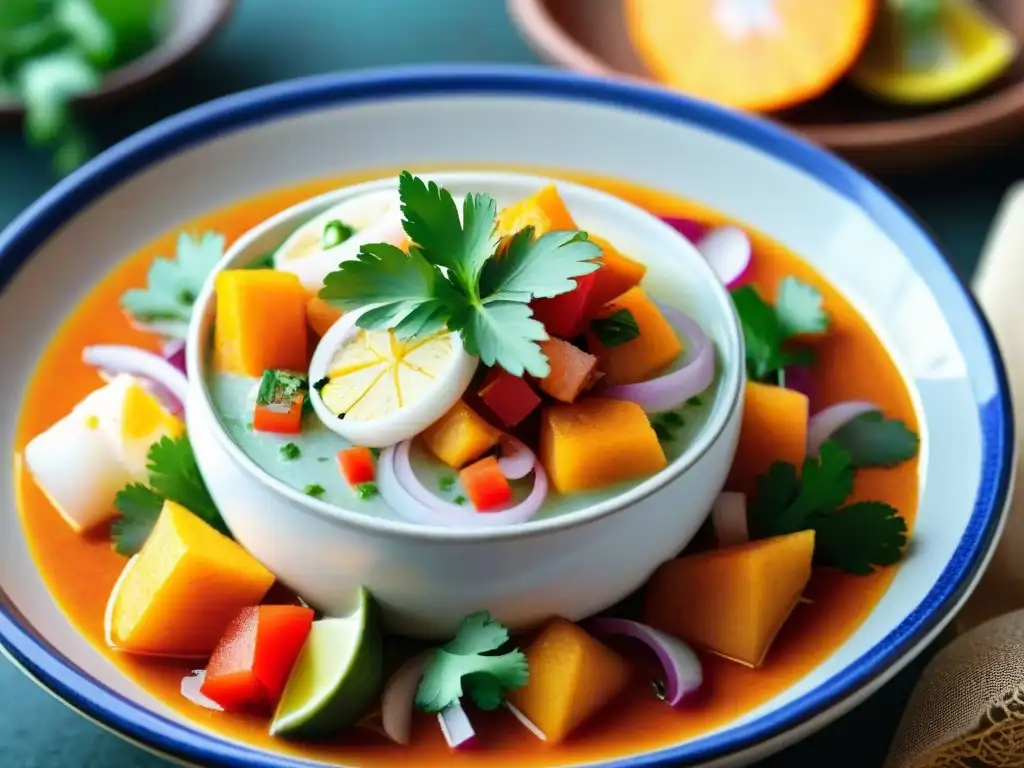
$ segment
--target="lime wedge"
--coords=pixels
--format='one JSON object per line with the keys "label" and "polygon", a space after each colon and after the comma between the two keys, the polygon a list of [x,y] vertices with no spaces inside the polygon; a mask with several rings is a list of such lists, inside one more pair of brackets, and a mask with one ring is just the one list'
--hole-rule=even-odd
{"label": "lime wedge", "polygon": [[300,738],[313,738],[335,734],[340,730],[353,724],[370,709],[379,694],[382,683],[382,637],[374,605],[367,591],[360,588],[355,611],[348,616],[340,618],[324,618],[313,623],[311,630],[291,672],[270,727],[270,735]]}

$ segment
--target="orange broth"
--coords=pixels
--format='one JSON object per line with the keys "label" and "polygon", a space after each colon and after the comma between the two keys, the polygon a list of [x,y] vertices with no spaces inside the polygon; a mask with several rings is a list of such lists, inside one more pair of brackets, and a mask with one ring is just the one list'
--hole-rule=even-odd
{"label": "orange broth", "polygon": [[[417,714],[412,746],[398,748],[375,735],[352,729],[327,744],[293,743],[269,737],[265,716],[218,713],[196,706],[179,695],[180,680],[191,670],[185,662],[157,662],[114,652],[104,645],[102,626],[105,603],[125,560],[114,552],[105,531],[85,538],[77,536],[45,499],[17,458],[28,441],[67,413],[82,397],[102,384],[97,374],[80,360],[83,346],[96,343],[123,343],[157,349],[155,337],[131,329],[118,305],[123,291],[144,285],[146,271],[153,257],[173,255],[178,229],[153,241],[104,278],[67,319],[39,362],[23,405],[16,440],[16,496],[30,550],[55,601],[78,630],[126,676],[182,714],[220,734],[257,747],[345,765],[376,766],[446,766],[485,763],[527,767],[595,761],[667,747],[728,723],[779,694],[826,659],[855,631],[890,586],[895,567],[864,577],[835,572],[817,571],[805,594],[809,601],[799,604],[774,644],[763,667],[756,671],[712,656],[704,656],[706,691],[697,705],[677,712],[653,697],[642,679],[622,698],[555,749],[536,739],[504,711],[472,714],[482,749],[455,755],[448,750],[434,718]],[[753,279],[764,295],[773,297],[779,280],[790,274],[819,288],[834,322],[826,338],[817,342],[818,358],[814,373],[818,407],[847,399],[874,400],[891,417],[901,419],[916,431],[917,423],[910,396],[895,365],[864,319],[804,261],[767,237],[749,230],[755,247]],[[350,177],[319,180],[256,197],[187,222],[185,230],[217,229],[231,241],[267,217],[306,198],[336,187],[387,174],[380,171]],[[898,509],[912,526],[918,495],[916,458],[893,469],[858,471],[854,498],[885,501]],[[612,180],[550,170],[541,172],[602,188],[658,214],[686,216],[714,224],[725,223],[726,217],[670,195]]]}

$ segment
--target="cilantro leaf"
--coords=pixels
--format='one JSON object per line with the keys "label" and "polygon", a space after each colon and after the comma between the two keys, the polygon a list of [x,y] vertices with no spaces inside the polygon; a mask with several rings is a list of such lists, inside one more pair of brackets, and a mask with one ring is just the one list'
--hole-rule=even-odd
{"label": "cilantro leaf", "polygon": [[787,339],[802,334],[816,334],[825,332],[829,325],[829,318],[823,307],[823,297],[816,288],[789,275],[780,282],[775,303],[775,312]]}
{"label": "cilantro leaf", "polygon": [[256,403],[260,405],[281,404],[291,404],[295,396],[300,393],[308,390],[308,381],[306,375],[277,369],[269,369],[263,372],[257,391]]}
{"label": "cilantro leaf", "polygon": [[805,460],[799,482],[796,478],[796,470],[791,464],[780,462],[773,464],[767,476],[760,476],[757,480],[758,498],[755,503],[752,516],[756,521],[755,528],[763,535],[771,536],[791,533],[807,528],[809,519],[817,513],[829,512],[842,505],[852,491],[853,473],[850,454],[834,443],[826,442],[822,446],[818,457],[809,457]]}
{"label": "cilantro leaf", "polygon": [[744,285],[732,291],[732,297],[744,337],[747,359],[748,377],[760,381],[773,371],[781,367],[779,357],[781,346],[785,339],[785,333],[773,308],[760,295],[753,285]]}
{"label": "cilantro leaf", "polygon": [[885,418],[880,411],[872,411],[861,415],[839,428],[831,435],[830,440],[843,448],[851,454],[853,466],[857,468],[876,467],[892,467],[915,456],[919,448],[919,437],[900,420]]}
{"label": "cilantro leaf", "polygon": [[529,676],[527,658],[518,649],[499,655],[492,654],[508,641],[508,631],[487,612],[478,612],[464,618],[453,639],[433,653],[425,665],[415,698],[416,707],[428,712],[438,712],[458,701],[463,696],[463,688],[481,709],[495,709],[500,705],[507,691],[526,685]]}
{"label": "cilantro leaf", "polygon": [[598,338],[603,346],[607,348],[614,348],[637,338],[640,334],[639,326],[631,312],[627,309],[620,309],[606,317],[593,319],[590,325],[591,329]]}
{"label": "cilantro leaf", "polygon": [[514,301],[526,303],[535,298],[548,298],[572,291],[577,285],[573,278],[588,274],[600,268],[601,249],[587,239],[586,233],[558,231],[547,233],[534,240],[532,227],[526,227],[513,235],[503,256],[486,262],[481,279],[481,295],[493,301]]}
{"label": "cilantro leaf", "polygon": [[788,462],[777,461],[772,464],[766,474],[757,476],[755,502],[751,505],[748,524],[756,537],[763,538],[775,535],[777,518],[794,503],[800,491],[800,485],[795,466]]}
{"label": "cilantro leaf", "polygon": [[470,354],[479,356],[482,362],[488,366],[499,365],[514,376],[521,376],[526,372],[538,378],[545,378],[550,372],[549,361],[537,342],[549,338],[543,324],[534,318],[528,304],[500,300],[467,307],[449,319],[448,327],[461,332],[466,350]]}
{"label": "cilantro leaf", "polygon": [[873,566],[885,566],[895,564],[900,560],[906,541],[907,525],[896,509],[885,503],[874,501],[853,503],[830,514],[822,514],[814,517],[812,525],[816,533],[815,548],[815,562],[822,566],[838,568],[856,574],[864,575],[873,572]]}
{"label": "cilantro leaf", "polygon": [[114,506],[120,516],[115,519],[112,525],[111,532],[115,550],[118,554],[127,557],[137,554],[149,536],[160,514],[164,501],[163,497],[151,489],[139,483],[133,483],[118,492],[114,501]]}
{"label": "cilantro leaf", "polygon": [[224,254],[225,239],[221,234],[209,231],[195,238],[185,231],[179,235],[175,257],[171,259],[156,258],[148,271],[146,289],[131,289],[121,297],[121,305],[138,322],[153,331],[169,337],[185,338],[194,303],[207,278]]}
{"label": "cilantro leaf", "polygon": [[97,66],[107,66],[113,61],[116,51],[116,41],[112,29],[90,0],[58,0],[54,6],[54,20],[89,58]]}
{"label": "cilantro leaf", "polygon": [[230,533],[210,495],[202,478],[190,443],[186,435],[174,439],[165,436],[158,442],[153,444],[149,450],[147,467],[150,485],[156,493],[184,507],[217,530],[226,535]]}

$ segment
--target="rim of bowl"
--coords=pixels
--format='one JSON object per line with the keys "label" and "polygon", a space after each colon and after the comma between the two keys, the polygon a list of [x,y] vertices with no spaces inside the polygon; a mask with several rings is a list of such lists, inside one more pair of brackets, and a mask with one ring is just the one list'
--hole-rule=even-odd
{"label": "rim of bowl", "polygon": [[[303,200],[262,221],[235,240],[214,269],[194,303],[186,347],[187,369],[198,373],[190,379],[190,388],[199,387],[201,412],[188,417],[202,419],[209,425],[219,446],[243,472],[270,491],[327,520],[384,535],[410,539],[467,543],[524,538],[548,534],[589,524],[646,499],[686,473],[720,439],[736,408],[741,407],[745,368],[735,359],[719,363],[718,391],[709,418],[680,455],[659,472],[602,501],[549,518],[514,525],[481,528],[428,526],[404,520],[396,511],[396,519],[380,518],[311,497],[265,471],[228,435],[212,401],[206,378],[209,332],[205,316],[213,310],[215,276],[239,262],[251,242],[268,229],[299,216],[302,209],[313,208],[332,199],[339,203],[362,194],[386,189],[392,180],[387,176],[334,189]],[[683,248],[696,249],[691,243],[654,215],[616,196],[587,185],[529,173],[486,169],[474,170],[430,171],[423,177],[448,184],[470,183],[473,176],[508,178],[536,185],[551,183],[603,200],[604,204],[646,217],[654,229],[671,230]],[[725,337],[716,346],[719,361],[744,356],[744,341],[737,316],[727,290],[704,260],[697,263],[701,291],[711,291],[715,300],[715,315],[725,321]]]}
{"label": "rim of bowl", "polygon": [[[165,119],[110,148],[55,185],[0,233],[0,289],[6,286],[22,264],[70,218],[114,186],[169,155],[200,142],[274,118],[359,102],[444,94],[507,94],[600,104],[644,113],[721,134],[772,156],[850,200],[913,257],[914,269],[956,293],[966,305],[964,318],[981,337],[976,347],[991,366],[993,393],[986,401],[976,403],[985,450],[975,506],[957,548],[925,598],[879,642],[812,690],[754,721],[651,750],[589,764],[589,768],[642,768],[703,762],[737,755],[763,744],[778,748],[787,730],[813,728],[814,720],[863,699],[936,636],[973,589],[990,557],[1006,517],[1017,449],[1008,375],[991,327],[961,276],[954,270],[918,217],[883,187],[831,153],[768,121],[737,113],[650,86],[612,81],[533,66],[434,65],[393,67],[296,79],[226,96]],[[128,738],[178,759],[221,768],[316,768],[317,763],[249,746],[155,712],[95,679],[39,635],[12,602],[0,591],[0,646],[13,660],[73,707],[111,726]]]}

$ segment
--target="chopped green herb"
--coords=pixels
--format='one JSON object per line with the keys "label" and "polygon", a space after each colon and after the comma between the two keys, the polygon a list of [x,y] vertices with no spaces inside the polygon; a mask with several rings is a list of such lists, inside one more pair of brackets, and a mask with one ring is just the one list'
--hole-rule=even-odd
{"label": "chopped green herb", "polygon": [[269,369],[264,372],[259,385],[256,402],[260,405],[279,404],[290,404],[296,395],[305,391],[307,387],[307,380],[304,375],[288,371]]}
{"label": "chopped green herb", "polygon": [[759,539],[809,529],[816,531],[815,561],[820,565],[838,568],[857,574],[871,573],[873,566],[890,565],[898,560],[899,554],[906,542],[906,525],[896,509],[879,501],[857,502],[843,506],[852,492],[854,471],[851,453],[830,440],[822,445],[819,456],[806,458],[799,478],[795,466],[786,462],[775,462],[766,474],[758,477],[756,500],[751,509],[749,521],[752,533]]}
{"label": "chopped green herb", "polygon": [[542,324],[534,318],[528,303],[536,298],[550,298],[575,289],[574,279],[599,269],[600,249],[582,232],[548,232],[535,240],[531,226],[514,234],[500,258],[496,258],[499,242],[495,229],[496,201],[487,194],[470,194],[464,199],[461,223],[455,201],[448,191],[403,171],[399,178],[399,191],[404,217],[403,227],[415,245],[408,252],[384,243],[364,245],[357,259],[347,260],[328,276],[319,295],[345,311],[377,304],[359,317],[356,324],[365,329],[393,328],[397,337],[406,339],[434,332],[446,326],[461,335],[465,349],[489,366],[499,365],[517,377],[525,372],[542,379],[550,372],[549,362],[537,342],[548,338]]}
{"label": "chopped green herb", "polygon": [[590,325],[591,329],[598,338],[603,346],[607,348],[613,348],[619,346],[635,339],[640,335],[640,329],[632,313],[627,309],[621,309],[608,316],[593,320]]}
{"label": "chopped green herb", "polygon": [[131,289],[121,296],[121,305],[138,323],[163,336],[184,339],[190,322],[194,301],[209,275],[224,254],[225,238],[219,233],[208,231],[195,238],[185,231],[179,234],[175,256],[170,259],[158,258],[153,261],[147,273],[147,287],[143,289]]}
{"label": "chopped green herb", "polygon": [[677,412],[671,411],[655,414],[650,417],[650,422],[660,442],[673,442],[677,437],[679,432],[685,425],[685,418]]}
{"label": "chopped green herb", "polygon": [[454,639],[434,651],[425,665],[416,693],[415,705],[425,712],[438,712],[459,701],[465,692],[480,709],[493,710],[500,706],[508,691],[525,686],[530,678],[526,655],[517,649],[501,654],[494,653],[508,642],[509,632],[486,611],[469,615],[461,622]]}
{"label": "chopped green herb", "polygon": [[446,492],[454,488],[457,481],[457,477],[450,475],[439,477],[438,482],[438,486],[441,491]]}
{"label": "chopped green herb", "polygon": [[303,492],[308,495],[315,498],[320,498],[326,493],[326,489],[322,486],[318,484],[310,484],[305,487]]}
{"label": "chopped green herb", "polygon": [[280,454],[283,459],[289,461],[297,459],[302,454],[299,446],[292,442],[290,442],[280,447]]}
{"label": "chopped green herb", "polygon": [[251,421],[246,423],[245,427],[250,433],[253,429],[253,424]]}
{"label": "chopped green herb", "polygon": [[919,446],[919,437],[900,420],[885,418],[881,412],[873,411],[861,415],[842,426],[831,435],[830,440],[836,443],[849,452],[852,457],[852,465],[857,468],[876,467],[891,467],[912,458],[917,454]]}
{"label": "chopped green herb", "polygon": [[703,405],[703,400],[698,396],[693,396],[688,399],[686,405],[694,407],[699,407]]}
{"label": "chopped green herb", "polygon": [[328,221],[324,226],[322,237],[322,248],[325,250],[335,247],[347,240],[355,233],[355,230],[337,219]]}
{"label": "chopped green herb", "polygon": [[321,463],[326,463],[330,461],[330,457],[319,457],[318,456],[317,461]]}
{"label": "chopped green herb", "polygon": [[372,455],[375,459],[379,459],[379,458],[381,454],[381,449],[377,448],[371,448],[369,449]]}
{"label": "chopped green herb", "polygon": [[463,505],[467,503],[468,499],[462,495],[458,495],[452,500],[455,504],[459,505]]}
{"label": "chopped green herb", "polygon": [[357,485],[355,489],[360,500],[366,501],[374,497],[378,494],[378,488],[376,484],[372,482],[366,482]]}
{"label": "chopped green herb", "polygon": [[164,500],[170,500],[182,506],[226,536],[230,533],[210,495],[201,476],[188,438],[184,436],[174,439],[166,436],[149,448],[147,468],[150,487],[137,483],[130,484],[115,495],[114,506],[120,516],[113,522],[112,535],[115,548],[120,554],[127,556],[135,554],[148,536],[158,516]]}

